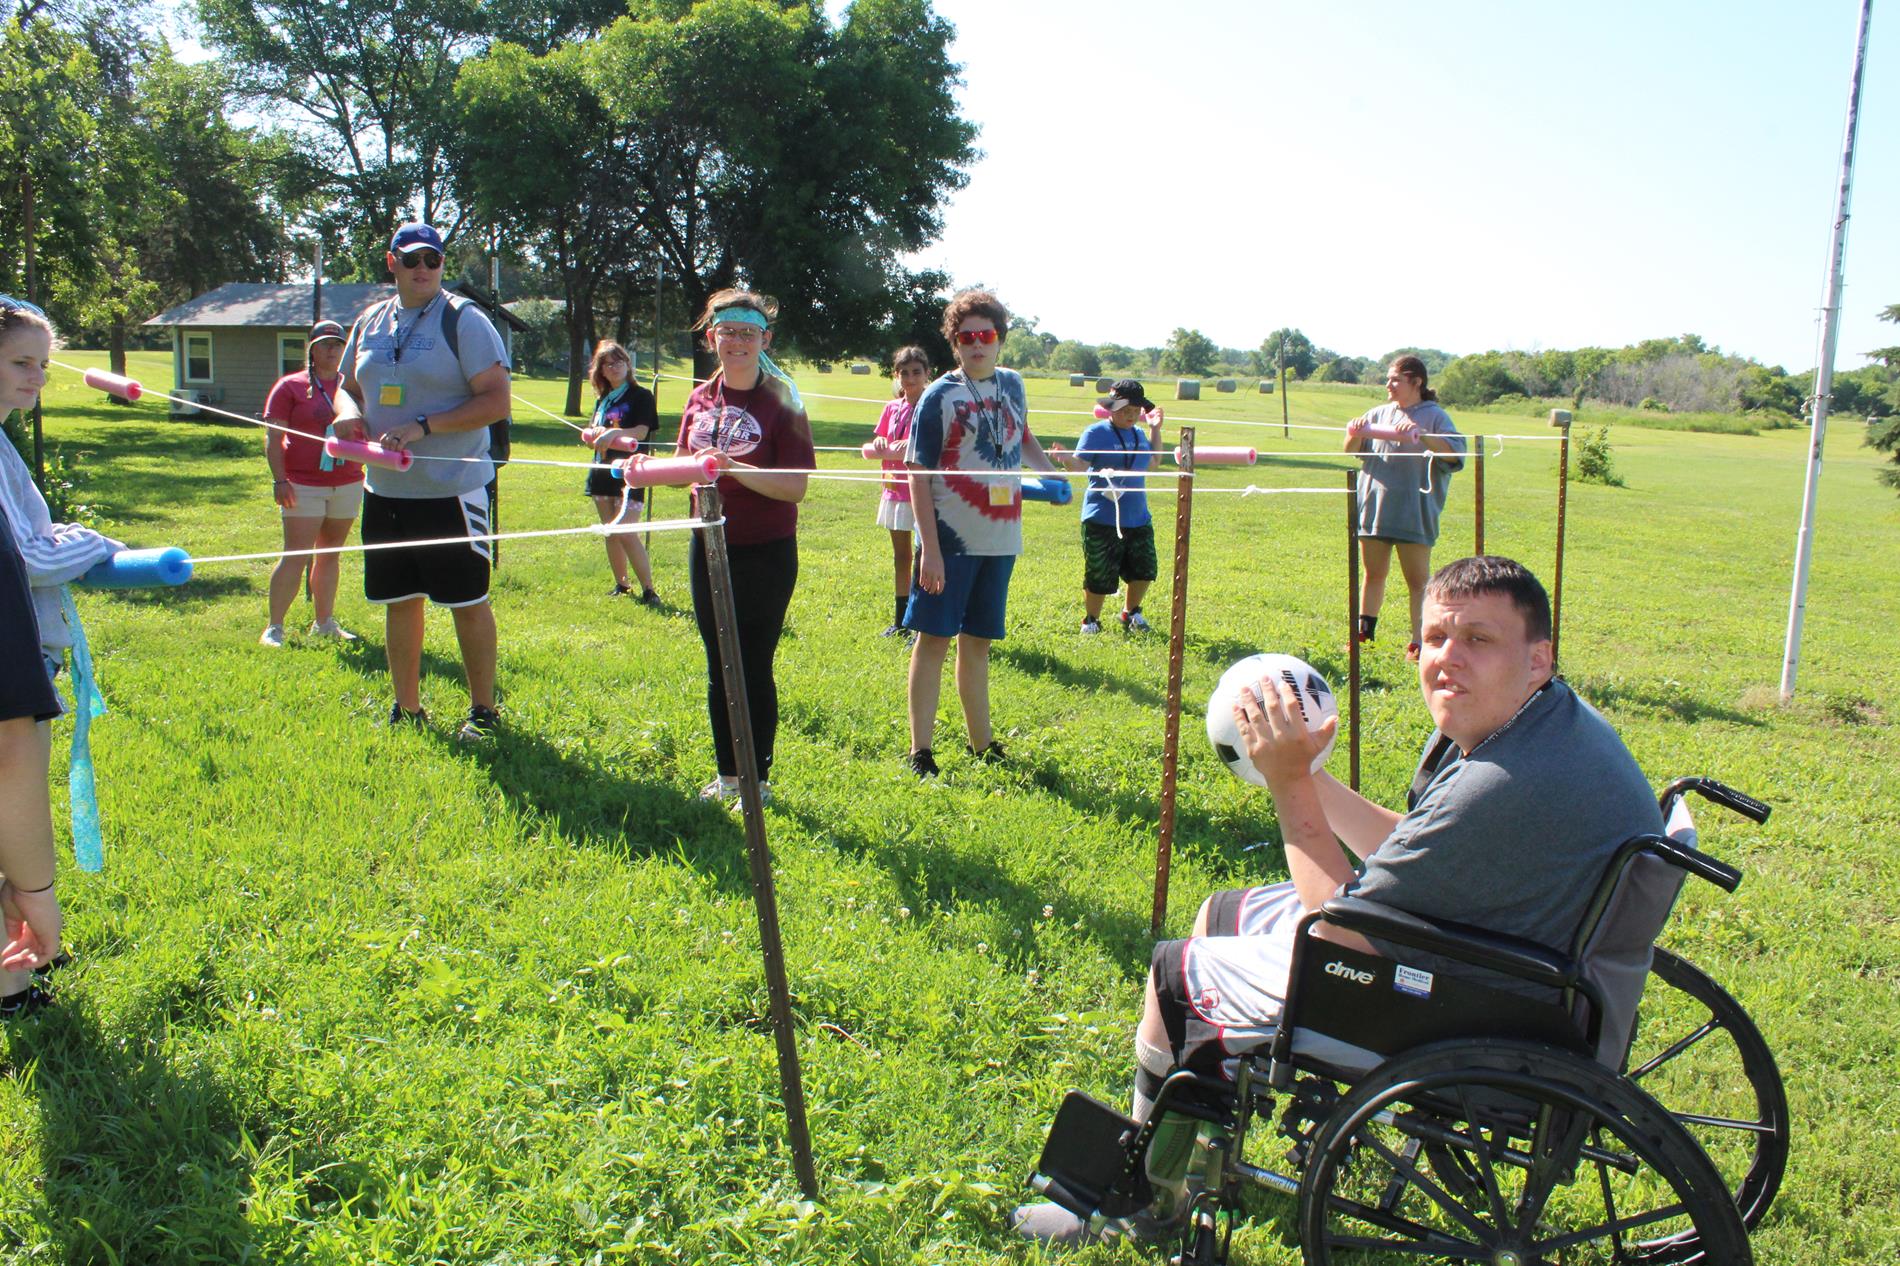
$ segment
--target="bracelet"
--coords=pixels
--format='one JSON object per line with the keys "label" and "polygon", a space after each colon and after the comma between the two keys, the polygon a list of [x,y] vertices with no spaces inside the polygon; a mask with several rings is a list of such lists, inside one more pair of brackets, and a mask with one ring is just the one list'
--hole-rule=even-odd
{"label": "bracelet", "polygon": [[14,884],[14,891],[19,894],[26,895],[35,895],[45,893],[49,891],[55,886],[56,879],[51,881],[46,885],[42,887],[33,889],[23,889]]}

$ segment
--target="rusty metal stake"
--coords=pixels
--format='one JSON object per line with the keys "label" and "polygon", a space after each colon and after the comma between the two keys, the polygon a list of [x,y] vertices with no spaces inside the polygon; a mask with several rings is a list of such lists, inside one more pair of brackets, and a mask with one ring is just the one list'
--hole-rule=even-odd
{"label": "rusty metal stake", "polygon": [[1183,426],[1179,433],[1179,466],[1183,476],[1178,482],[1176,529],[1167,687],[1164,727],[1163,779],[1151,925],[1151,934],[1159,938],[1165,920],[1171,859],[1176,820],[1181,698],[1183,685],[1184,643],[1188,581],[1193,482],[1195,429]]}

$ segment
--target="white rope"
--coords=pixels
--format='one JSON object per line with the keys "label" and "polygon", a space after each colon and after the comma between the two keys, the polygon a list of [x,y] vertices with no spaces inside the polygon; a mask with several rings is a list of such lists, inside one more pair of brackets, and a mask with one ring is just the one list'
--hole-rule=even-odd
{"label": "white rope", "polygon": [[456,536],[426,540],[384,542],[293,550],[276,550],[251,553],[189,558],[193,565],[264,560],[332,554],[355,553],[401,548],[409,549],[483,542],[590,534],[604,536],[624,535],[635,532],[679,531],[724,524],[726,520],[722,518],[714,521],[690,519],[629,523],[606,523],[567,528]]}
{"label": "white rope", "polygon": [[545,408],[517,393],[510,392],[512,399],[533,409],[565,425],[578,432],[586,429],[583,425],[574,422],[570,419]]}

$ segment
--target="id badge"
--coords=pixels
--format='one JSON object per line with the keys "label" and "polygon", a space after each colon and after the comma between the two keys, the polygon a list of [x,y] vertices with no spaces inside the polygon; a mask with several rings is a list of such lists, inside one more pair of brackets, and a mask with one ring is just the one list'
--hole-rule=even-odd
{"label": "id badge", "polygon": [[404,386],[400,383],[385,383],[380,388],[378,400],[379,405],[387,407],[401,407],[404,402]]}
{"label": "id badge", "polygon": [[1014,504],[1015,488],[1010,482],[1002,481],[989,483],[989,503],[991,507],[999,508],[1008,507]]}

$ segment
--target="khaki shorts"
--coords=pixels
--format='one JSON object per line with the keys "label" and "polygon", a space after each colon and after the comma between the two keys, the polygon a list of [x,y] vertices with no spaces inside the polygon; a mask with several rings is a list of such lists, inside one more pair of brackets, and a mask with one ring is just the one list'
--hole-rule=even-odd
{"label": "khaki shorts", "polygon": [[312,486],[292,482],[290,486],[295,494],[295,508],[281,508],[282,518],[317,518],[356,519],[361,509],[364,484],[360,481],[333,487]]}

